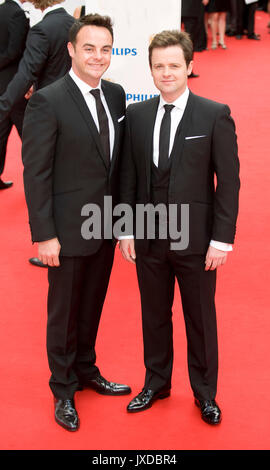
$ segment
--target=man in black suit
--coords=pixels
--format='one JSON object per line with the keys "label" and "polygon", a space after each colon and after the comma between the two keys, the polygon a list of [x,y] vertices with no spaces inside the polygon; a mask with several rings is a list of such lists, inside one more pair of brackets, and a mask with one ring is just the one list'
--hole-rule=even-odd
{"label": "man in black suit", "polygon": [[[31,3],[43,12],[43,16],[42,20],[32,27],[29,32],[24,53],[19,65],[18,71],[10,82],[5,92],[0,98],[0,123],[8,119],[13,110],[25,95],[29,98],[34,90],[42,88],[47,85],[64,76],[71,67],[71,61],[67,50],[68,34],[70,28],[74,22],[74,18],[66,12],[66,10],[59,5],[64,0],[32,0]],[[29,259],[31,264],[41,267],[48,267],[43,264],[35,256]]]}
{"label": "man in black suit", "polygon": [[32,27],[28,34],[25,51],[19,65],[17,72],[8,86],[5,93],[0,98],[0,121],[9,115],[14,105],[21,100],[33,85],[35,89],[40,89],[65,75],[70,68],[71,62],[66,46],[68,41],[68,32],[74,21],[73,17],[67,13],[65,9],[59,6],[64,0],[32,0],[33,5],[44,13],[42,20]]}
{"label": "man in black suit", "polygon": [[[208,4],[209,0],[182,0],[182,8],[181,12],[182,20],[186,32],[190,34],[191,39],[193,43],[193,47],[195,52],[201,52],[207,48],[207,39],[204,22],[204,7]],[[191,72],[190,77],[195,76]]]}
{"label": "man in black suit", "polygon": [[[22,5],[27,0],[6,0],[4,4],[0,5],[0,94],[4,93],[9,83],[17,71],[19,62],[23,54],[27,35],[29,28],[29,22],[23,10]],[[12,186],[12,182],[3,182],[1,176],[4,170],[6,156],[7,142],[14,124],[21,138],[23,118],[27,101],[23,96],[14,107],[9,115],[5,119],[0,122],[0,190],[8,188]]]}
{"label": "man in black suit", "polygon": [[102,377],[96,365],[95,344],[98,326],[113,263],[114,245],[113,240],[93,238],[83,233],[83,215],[89,204],[95,204],[101,211],[104,220],[104,196],[117,197],[118,183],[117,179],[118,157],[121,146],[125,112],[125,93],[122,86],[100,79],[110,65],[113,40],[113,33],[110,18],[97,15],[88,15],[74,24],[70,32],[69,52],[72,59],[72,69],[67,75],[53,84],[33,94],[26,111],[23,133],[23,154],[25,190],[33,242],[38,242],[39,260],[49,265],[48,272],[49,284],[48,307],[47,348],[51,373],[50,386],[55,398],[55,417],[58,424],[71,431],[78,429],[78,417],[74,403],[74,392],[84,387],[89,387],[102,394],[119,395],[130,393],[130,387],[108,381]]}
{"label": "man in black suit", "polygon": [[[132,238],[120,240],[120,249],[125,259],[136,263],[142,306],[144,349],[146,375],[143,391],[130,402],[128,412],[141,411],[151,406],[156,399],[170,396],[173,359],[172,311],[175,277],[179,284],[187,333],[189,374],[195,402],[201,409],[202,418],[208,423],[215,424],[220,422],[221,413],[216,401],[218,359],[215,302],[216,268],[226,262],[227,254],[234,240],[238,208],[239,166],[235,128],[228,106],[194,95],[187,87],[188,74],[192,73],[193,59],[192,43],[187,33],[175,31],[165,31],[155,36],[149,48],[149,60],[154,83],[160,91],[160,96],[128,107],[126,117],[126,133],[121,174],[121,202],[136,208],[136,228],[139,227],[140,234],[135,233],[135,245]],[[137,219],[140,206],[148,204],[165,206],[159,226],[157,217],[153,240],[149,240],[146,231],[141,236],[144,219]],[[172,242],[181,228],[183,238],[179,242]],[[169,210],[169,231],[167,227],[167,216]],[[158,230],[163,227],[160,238]],[[215,175],[218,181],[215,188]],[[178,213],[171,212],[175,207]]]}

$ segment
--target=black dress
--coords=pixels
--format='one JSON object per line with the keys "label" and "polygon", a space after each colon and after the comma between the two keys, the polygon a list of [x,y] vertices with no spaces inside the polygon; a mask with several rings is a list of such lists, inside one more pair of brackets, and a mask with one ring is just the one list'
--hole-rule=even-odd
{"label": "black dress", "polygon": [[229,11],[230,7],[230,0],[210,0],[207,6],[206,5],[206,10],[208,13],[221,12],[225,12]]}

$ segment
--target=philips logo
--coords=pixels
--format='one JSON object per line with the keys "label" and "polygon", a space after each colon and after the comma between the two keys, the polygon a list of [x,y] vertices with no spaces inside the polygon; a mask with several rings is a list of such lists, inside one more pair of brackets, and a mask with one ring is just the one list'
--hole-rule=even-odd
{"label": "philips logo", "polygon": [[155,94],[137,94],[127,93],[126,96],[126,101],[138,101],[138,102],[147,100],[155,97],[159,95]]}
{"label": "philips logo", "polygon": [[138,53],[136,48],[129,49],[131,48],[113,48],[112,51],[112,55],[119,56],[129,56],[127,55],[136,56]]}

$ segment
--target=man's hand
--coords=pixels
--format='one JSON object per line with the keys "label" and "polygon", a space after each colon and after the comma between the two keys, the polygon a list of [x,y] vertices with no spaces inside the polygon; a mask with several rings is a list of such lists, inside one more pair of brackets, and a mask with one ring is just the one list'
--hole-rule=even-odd
{"label": "man's hand", "polygon": [[38,257],[43,264],[55,267],[60,265],[59,259],[59,255],[61,247],[59,242],[57,238],[56,238],[41,242],[38,243]]}
{"label": "man's hand", "polygon": [[29,89],[25,95],[25,99],[28,99],[26,100],[30,99],[34,91],[33,84],[30,89]]}
{"label": "man's hand", "polygon": [[119,247],[123,257],[128,261],[134,264],[135,264],[136,254],[135,252],[134,239],[124,239],[119,241]]}
{"label": "man's hand", "polygon": [[225,264],[227,259],[227,252],[220,250],[217,249],[211,246],[209,246],[206,256],[205,265],[205,270],[213,270],[217,268],[217,267]]}

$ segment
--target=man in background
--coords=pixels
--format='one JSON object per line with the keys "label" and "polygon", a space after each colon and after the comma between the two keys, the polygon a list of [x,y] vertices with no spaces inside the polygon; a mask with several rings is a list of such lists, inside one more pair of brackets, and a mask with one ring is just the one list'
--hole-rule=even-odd
{"label": "man in background", "polygon": [[[70,28],[75,20],[66,10],[59,5],[64,0],[31,0],[31,2],[36,8],[41,10],[43,14],[42,20],[32,27],[29,32],[26,43],[26,47],[22,58],[19,64],[18,70],[9,84],[4,93],[0,98],[0,126],[13,112],[15,106],[22,101],[25,95],[29,98],[33,92],[46,86],[65,75],[71,67],[71,61],[67,50],[68,34]],[[31,264],[41,267],[47,267],[36,256],[29,260]]]}
{"label": "man in background", "polygon": [[[8,85],[16,73],[18,68],[19,63],[25,48],[26,39],[29,28],[29,23],[22,6],[26,0],[6,0],[5,3],[0,5],[0,95],[6,91]],[[21,138],[22,132],[22,126],[25,109],[27,102],[23,94],[11,111],[0,123],[0,190],[6,189],[12,186],[12,181],[4,182],[1,177],[4,170],[8,139],[14,124]]]}

